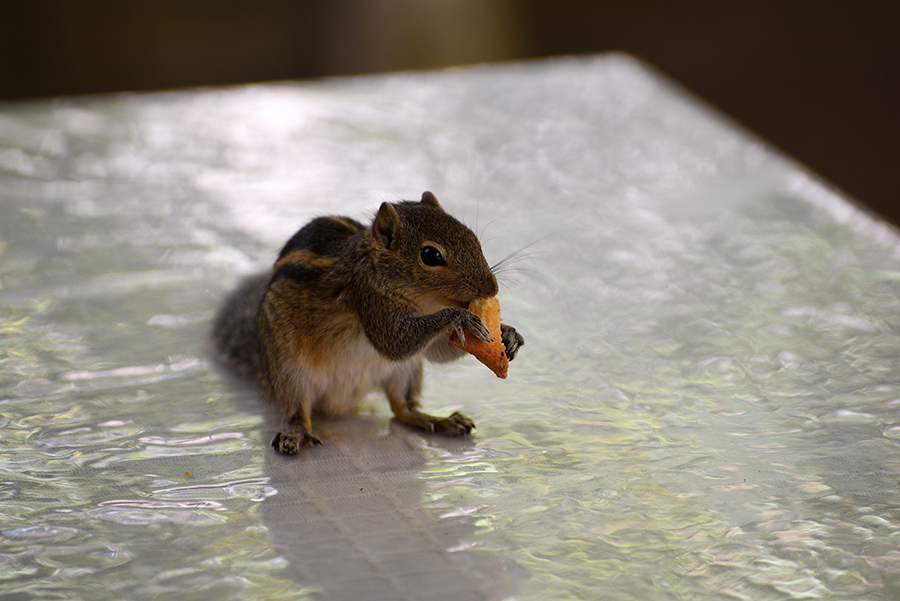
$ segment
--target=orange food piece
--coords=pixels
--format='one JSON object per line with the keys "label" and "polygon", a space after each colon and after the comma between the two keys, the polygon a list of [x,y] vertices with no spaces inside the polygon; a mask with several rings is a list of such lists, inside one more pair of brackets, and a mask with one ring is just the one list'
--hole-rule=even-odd
{"label": "orange food piece", "polygon": [[455,331],[451,332],[450,339],[451,343],[471,354],[490,369],[500,378],[507,378],[508,360],[502,338],[500,324],[501,320],[499,299],[495,296],[470,302],[468,309],[480,317],[490,332],[493,342],[485,343],[467,330],[466,342],[464,346]]}

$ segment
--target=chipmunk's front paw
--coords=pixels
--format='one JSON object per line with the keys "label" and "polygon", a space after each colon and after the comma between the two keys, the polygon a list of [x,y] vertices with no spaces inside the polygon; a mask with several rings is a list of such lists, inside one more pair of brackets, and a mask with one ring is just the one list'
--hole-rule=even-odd
{"label": "chipmunk's front paw", "polygon": [[316,436],[310,433],[286,433],[278,431],[272,441],[272,446],[277,452],[287,455],[293,455],[298,453],[301,447],[308,446],[317,446],[323,444],[322,440]]}
{"label": "chipmunk's front paw", "polygon": [[443,310],[449,317],[449,321],[464,347],[467,341],[465,331],[469,331],[474,337],[488,343],[492,341],[491,334],[487,327],[479,316],[469,310],[452,307]]}
{"label": "chipmunk's front paw", "polygon": [[430,420],[433,427],[433,432],[441,432],[451,436],[462,436],[470,434],[475,427],[474,421],[459,412],[455,412],[446,418],[442,418],[430,416]]}
{"label": "chipmunk's front paw", "polygon": [[501,332],[502,340],[508,360],[511,361],[515,358],[520,347],[524,346],[525,342],[523,336],[517,332],[515,328],[507,324],[501,323]]}

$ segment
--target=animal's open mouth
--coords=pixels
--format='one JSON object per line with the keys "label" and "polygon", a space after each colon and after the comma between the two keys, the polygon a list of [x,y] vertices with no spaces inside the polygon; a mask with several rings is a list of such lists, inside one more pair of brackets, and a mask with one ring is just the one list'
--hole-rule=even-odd
{"label": "animal's open mouth", "polygon": [[420,309],[423,315],[428,315],[439,311],[448,307],[455,307],[465,309],[469,307],[469,302],[452,299],[442,298],[429,298],[420,300]]}

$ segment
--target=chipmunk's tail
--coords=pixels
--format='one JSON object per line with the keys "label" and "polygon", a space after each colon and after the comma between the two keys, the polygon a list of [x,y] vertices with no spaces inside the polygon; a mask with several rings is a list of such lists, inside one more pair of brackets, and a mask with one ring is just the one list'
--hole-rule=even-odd
{"label": "chipmunk's tail", "polygon": [[244,279],[224,300],[217,311],[212,327],[211,337],[218,361],[232,368],[244,376],[259,379],[262,367],[261,354],[257,333],[257,314],[271,274],[267,272]]}

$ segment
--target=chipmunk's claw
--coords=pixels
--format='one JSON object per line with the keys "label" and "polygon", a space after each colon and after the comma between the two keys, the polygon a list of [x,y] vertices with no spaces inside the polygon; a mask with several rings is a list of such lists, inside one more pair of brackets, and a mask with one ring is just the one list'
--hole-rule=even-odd
{"label": "chipmunk's claw", "polygon": [[463,326],[458,325],[454,325],[454,329],[462,345],[466,347],[466,340]]}

